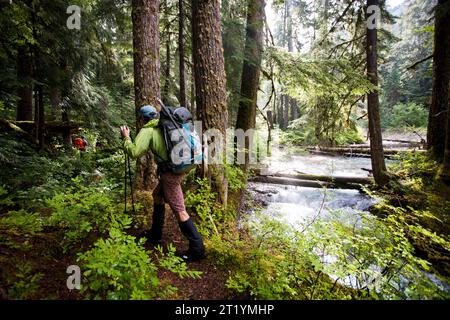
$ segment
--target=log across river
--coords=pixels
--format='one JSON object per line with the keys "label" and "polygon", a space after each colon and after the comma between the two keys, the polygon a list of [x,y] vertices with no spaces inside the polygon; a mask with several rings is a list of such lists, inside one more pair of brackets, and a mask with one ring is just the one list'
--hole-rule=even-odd
{"label": "log across river", "polygon": [[[365,154],[370,155],[371,151],[369,147],[365,146],[348,146],[346,147],[307,147],[307,150],[311,152],[325,152],[331,154]],[[390,148],[383,151],[385,155],[396,155],[403,152],[422,153],[427,151],[420,149],[413,148],[415,149],[401,148]]]}
{"label": "log across river", "polygon": [[[280,149],[275,152],[275,156],[268,158],[264,166],[267,170],[263,173],[260,168],[253,171],[255,175],[249,180],[255,182],[262,183],[319,188],[356,189],[360,190],[364,186],[370,185],[374,183],[373,178],[367,175],[371,172],[370,151],[370,147],[366,144],[359,145],[350,145],[342,147],[306,147],[308,154],[292,154],[286,153],[286,149]],[[384,153],[387,159],[386,161],[389,165],[393,156],[404,152],[421,153],[426,151],[418,148],[418,142],[410,143],[412,142],[404,143],[397,143],[398,148],[385,149]]]}
{"label": "log across river", "polygon": [[339,176],[332,176],[309,174],[288,174],[278,173],[267,175],[261,175],[259,171],[256,176],[252,177],[249,181],[264,183],[287,185],[309,187],[321,188],[325,187],[332,188],[355,189],[361,189],[361,185],[368,185],[373,183],[373,179],[368,177]]}

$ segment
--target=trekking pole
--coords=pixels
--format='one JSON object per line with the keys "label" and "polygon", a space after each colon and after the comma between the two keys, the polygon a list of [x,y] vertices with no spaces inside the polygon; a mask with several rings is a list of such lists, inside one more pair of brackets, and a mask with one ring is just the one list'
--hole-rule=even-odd
{"label": "trekking pole", "polygon": [[124,151],[125,159],[125,167],[124,184],[124,203],[125,201],[124,208],[124,212],[126,215],[127,211],[127,177],[127,155],[126,151]]}
{"label": "trekking pole", "polygon": [[131,195],[132,205],[133,213],[136,213],[135,206],[135,202],[133,189],[133,185],[132,181],[131,172],[130,158],[129,156],[127,157],[128,175],[130,186]]}

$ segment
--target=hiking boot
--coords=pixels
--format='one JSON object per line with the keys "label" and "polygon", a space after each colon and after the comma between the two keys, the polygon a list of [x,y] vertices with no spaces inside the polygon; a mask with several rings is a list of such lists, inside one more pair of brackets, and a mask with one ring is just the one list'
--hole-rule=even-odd
{"label": "hiking boot", "polygon": [[148,243],[154,246],[161,245],[162,245],[162,241],[156,237],[153,234],[151,229],[150,229],[143,231],[139,236],[139,238],[146,238]]}
{"label": "hiking boot", "polygon": [[197,230],[190,217],[188,220],[179,223],[179,226],[182,233],[189,241],[189,250],[180,256],[186,261],[193,261],[205,258],[205,250],[203,242],[200,235]]}
{"label": "hiking boot", "polygon": [[164,223],[165,215],[165,205],[163,204],[154,204],[153,213],[153,218],[152,225],[151,229],[144,231],[141,235],[141,237],[143,237],[147,238],[148,242],[154,245],[162,245],[161,241]]}
{"label": "hiking boot", "polygon": [[185,251],[185,252],[177,254],[180,257],[186,262],[193,262],[201,260],[206,258],[206,254],[204,252],[199,254],[196,254],[192,252],[189,250]]}

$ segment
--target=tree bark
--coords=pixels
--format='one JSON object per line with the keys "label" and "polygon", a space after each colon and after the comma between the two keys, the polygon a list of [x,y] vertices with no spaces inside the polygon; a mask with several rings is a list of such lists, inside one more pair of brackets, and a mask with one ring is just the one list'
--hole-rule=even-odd
{"label": "tree bark", "polygon": [[[135,101],[136,126],[138,131],[144,125],[143,121],[139,116],[139,111],[142,106],[146,104],[150,104],[160,108],[157,100],[160,94],[160,86],[159,82],[160,76],[159,39],[159,0],[132,0],[133,43],[134,63],[134,79]],[[151,190],[156,179],[155,166],[151,154],[149,153],[137,160],[137,174],[135,182],[135,188],[141,190]]]}
{"label": "tree bark", "polygon": [[283,129],[287,129],[287,128],[289,124],[289,115],[290,101],[290,97],[287,95],[283,95],[284,99],[283,117]]}
{"label": "tree bark", "polygon": [[[72,141],[71,132],[70,128],[65,128],[67,129],[64,129],[62,134],[63,138],[66,144],[66,148],[69,149],[72,144]],[[61,114],[61,118],[62,122],[67,124],[70,122],[69,115],[69,109],[68,105],[66,105],[62,107]]]}
{"label": "tree bark", "polygon": [[[193,0],[193,15],[192,19],[193,27],[193,49],[197,115],[203,126],[204,130],[213,129],[219,129],[224,141],[228,119],[226,82],[222,44],[221,29],[220,0]],[[219,201],[226,207],[228,194],[228,183],[224,173],[224,167],[218,164],[209,166],[203,160],[202,170],[202,174],[208,176],[213,182],[213,186],[218,191],[219,197]],[[204,141],[204,145],[209,143],[209,141]]]}
{"label": "tree bark", "polygon": [[184,33],[184,18],[185,14],[184,7],[184,0],[179,0],[179,29],[178,38],[179,60],[179,101],[180,105],[188,108],[187,100],[186,95],[186,90],[185,67],[185,56]]}
{"label": "tree bark", "polygon": [[285,95],[281,94],[279,100],[278,98],[277,111],[277,122],[279,126],[280,129],[284,129],[283,127],[284,123],[283,116],[283,112],[284,96]]}
{"label": "tree bark", "polygon": [[435,20],[433,74],[433,83],[432,98],[429,115],[427,138],[428,148],[435,160],[442,161],[444,157],[445,141],[447,122],[449,104],[448,99],[450,79],[450,14],[449,12],[450,0],[439,0],[436,9]]}
{"label": "tree bark", "polygon": [[[450,182],[450,112],[447,112],[447,122],[446,139],[445,150],[444,154],[443,171],[441,175],[441,176],[447,183]],[[450,107],[450,91],[449,89],[448,100],[448,104]]]}
{"label": "tree bark", "polygon": [[42,85],[38,85],[36,90],[37,98],[37,100],[36,98],[37,103],[35,107],[37,111],[38,117],[36,121],[36,136],[39,143],[40,148],[43,149],[45,145],[44,142],[44,137],[45,115],[44,111],[43,92],[43,87]]}
{"label": "tree bark", "polygon": [[168,0],[166,0],[164,5],[165,9],[164,11],[166,20],[166,24],[165,28],[167,35],[165,46],[166,55],[165,59],[164,78],[164,86],[162,92],[162,99],[165,105],[170,105],[170,99],[169,95],[170,85],[170,75],[171,53],[171,37],[170,28],[169,23],[170,25],[170,20],[169,5]]}
{"label": "tree bark", "polygon": [[[371,161],[374,178],[377,184],[381,186],[386,184],[388,181],[388,177],[386,169],[383,150],[381,129],[379,109],[378,83],[377,48],[377,28],[366,28],[366,43],[367,73],[369,80],[377,89],[368,94],[368,112],[371,152]],[[379,0],[367,0],[367,7],[374,5],[379,6]],[[368,19],[369,15],[366,10],[366,19]]]}
{"label": "tree bark", "polygon": [[57,116],[61,101],[61,92],[59,88],[55,86],[52,86],[50,89],[50,94],[51,114],[51,119],[52,121],[56,121],[57,120]]}
{"label": "tree bark", "polygon": [[170,91],[170,65],[171,61],[170,54],[171,49],[170,44],[170,33],[168,33],[166,43],[166,57],[165,61],[164,80],[165,78],[164,85],[162,95],[162,99],[165,105],[170,105],[170,95],[169,97]]}
{"label": "tree bark", "polygon": [[297,101],[293,98],[289,99],[291,100],[291,120],[295,120],[298,119],[299,116],[298,111],[298,106]]}
{"label": "tree bark", "polygon": [[286,19],[286,36],[287,40],[288,52],[293,52],[293,40],[292,23],[292,19],[291,4],[290,0],[286,0],[285,3],[287,16]]}
{"label": "tree bark", "polygon": [[19,98],[17,108],[17,114],[16,119],[19,121],[33,121],[33,84],[32,86],[33,68],[32,59],[30,47],[29,45],[23,45],[18,47],[17,56],[17,79],[19,83],[17,90],[17,94]]}
{"label": "tree bark", "polygon": [[[257,98],[261,69],[261,65],[263,45],[264,10],[265,4],[265,0],[248,0],[246,36],[246,40],[244,52],[244,60],[241,81],[241,94],[237,116],[236,129],[241,129],[245,131],[249,129],[255,129],[256,119]],[[249,139],[245,140],[245,162],[242,167],[244,171],[248,171],[249,161],[249,154],[251,151],[251,147],[249,143]]]}

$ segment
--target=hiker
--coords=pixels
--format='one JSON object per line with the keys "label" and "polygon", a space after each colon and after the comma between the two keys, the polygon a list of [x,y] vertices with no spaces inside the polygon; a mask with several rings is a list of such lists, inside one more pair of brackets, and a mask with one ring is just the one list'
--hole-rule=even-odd
{"label": "hiker", "polygon": [[76,148],[81,151],[86,151],[86,150],[88,143],[84,136],[80,136],[82,137],[77,137],[73,142]]}
{"label": "hiker", "polygon": [[182,233],[189,241],[189,249],[180,256],[186,261],[193,261],[201,259],[205,257],[205,251],[203,241],[191,219],[186,211],[181,185],[184,175],[183,173],[177,174],[170,169],[168,151],[164,137],[163,131],[159,124],[160,120],[160,114],[154,106],[147,105],[140,108],[140,115],[144,120],[145,124],[136,137],[134,144],[130,137],[130,129],[126,126],[121,126],[120,130],[123,141],[123,145],[125,150],[131,157],[136,158],[142,155],[150,149],[154,155],[157,165],[159,180],[157,187],[153,190],[153,220],[151,229],[146,231],[142,234],[151,244],[160,244],[162,236],[165,214],[165,202],[169,203],[171,208],[178,220],[179,226]]}

